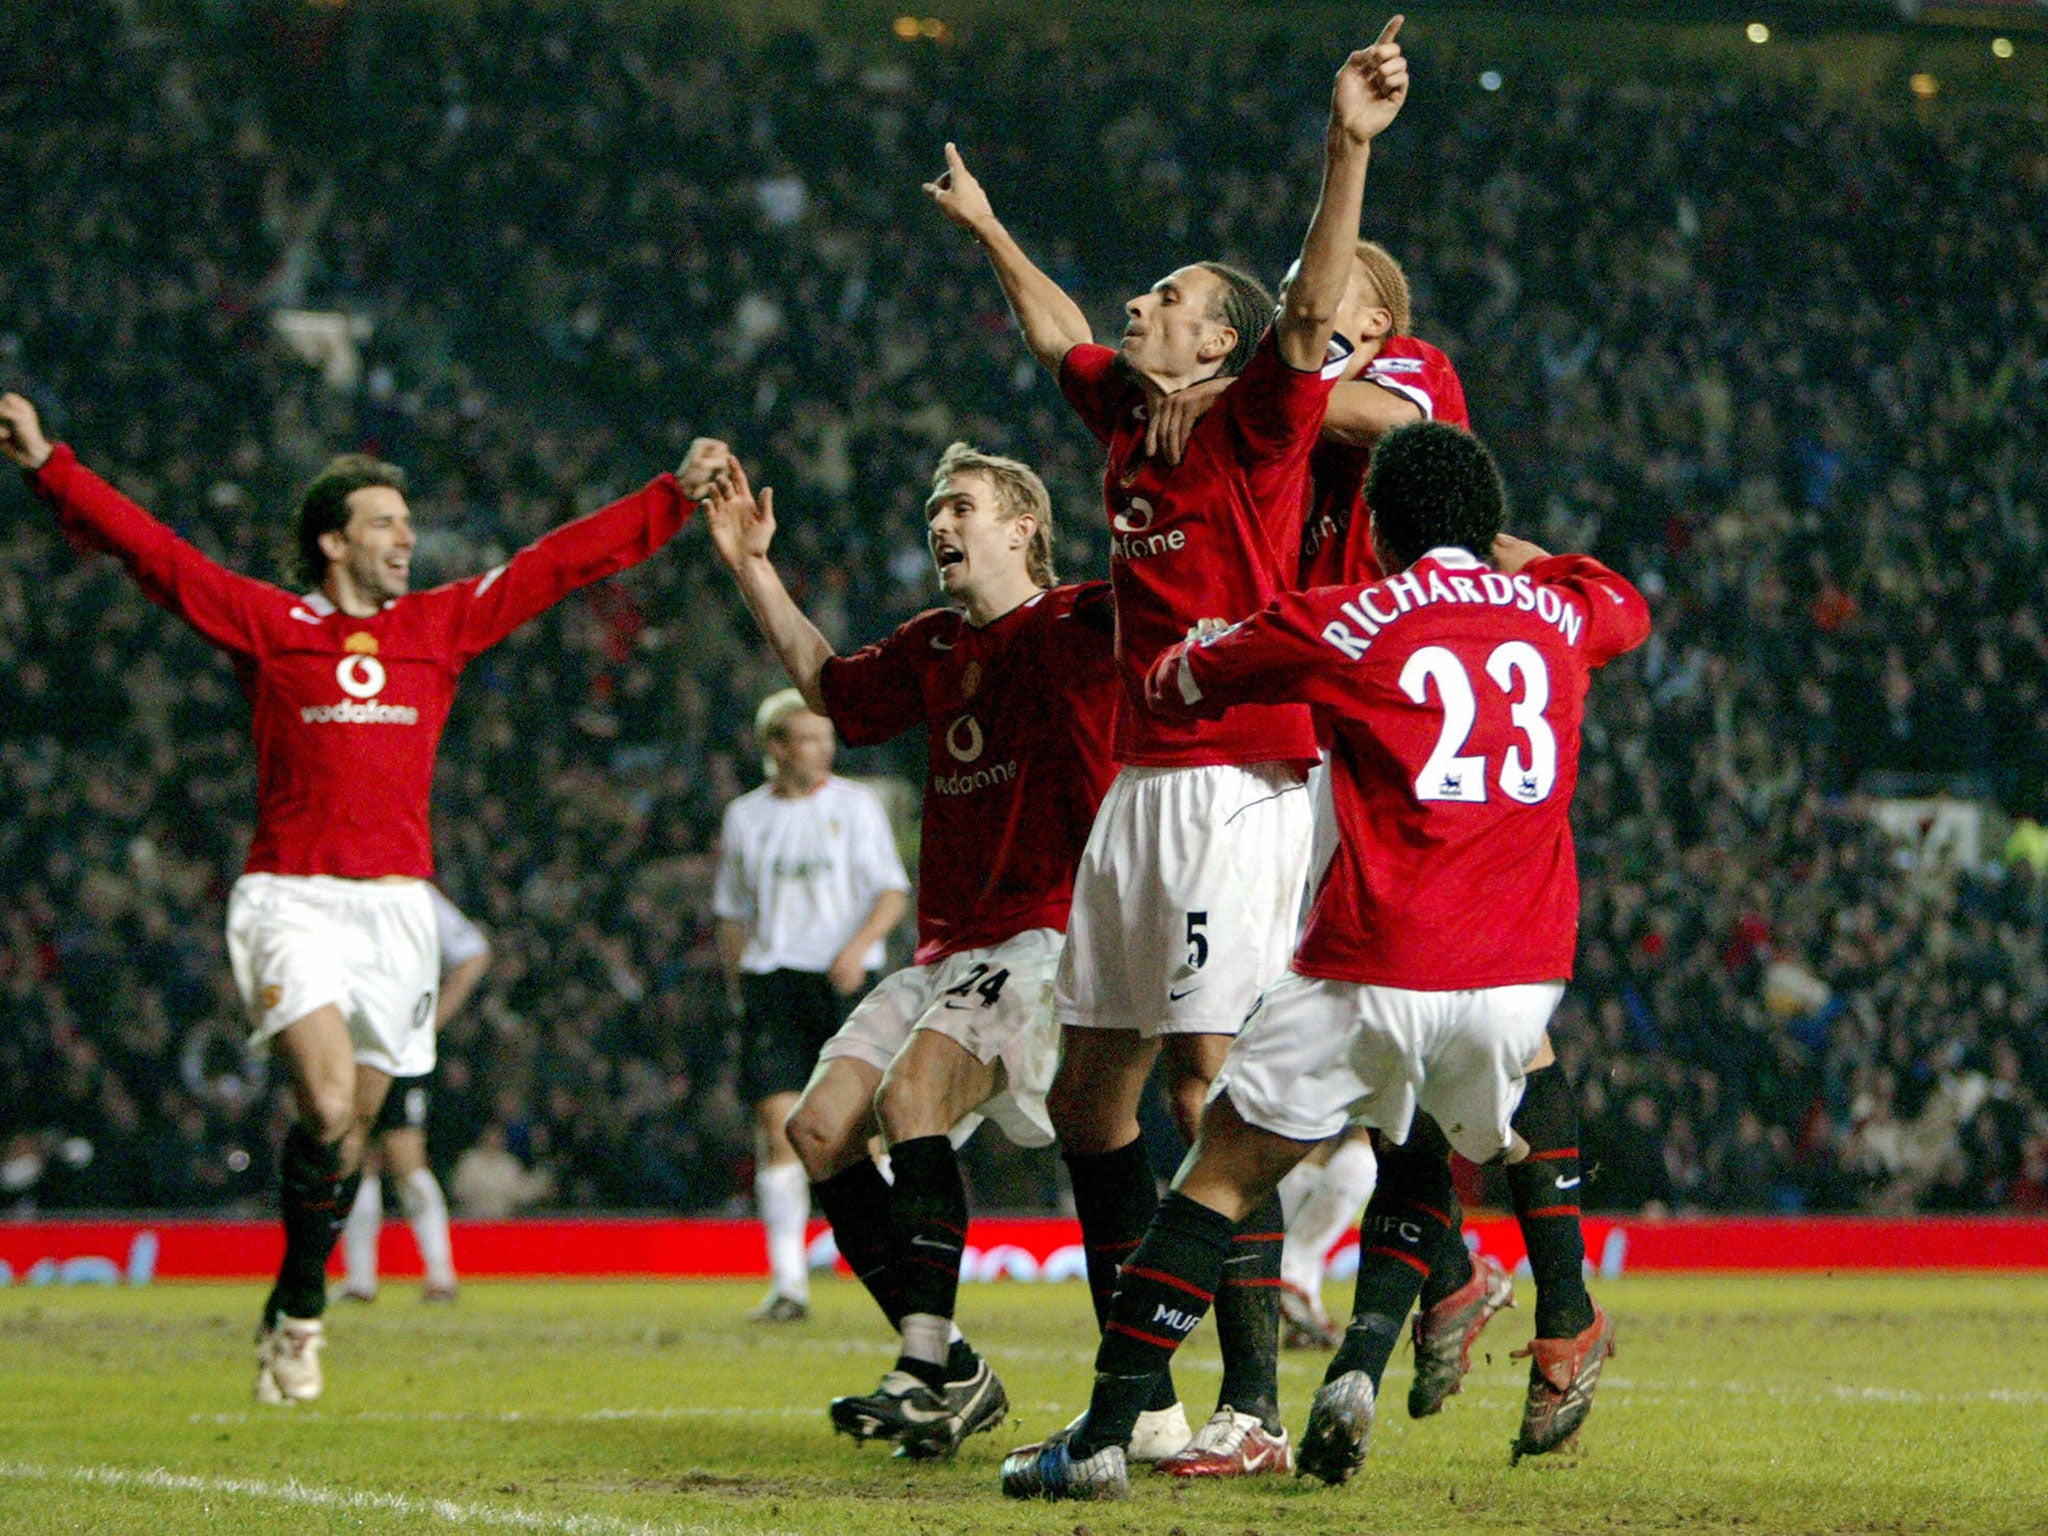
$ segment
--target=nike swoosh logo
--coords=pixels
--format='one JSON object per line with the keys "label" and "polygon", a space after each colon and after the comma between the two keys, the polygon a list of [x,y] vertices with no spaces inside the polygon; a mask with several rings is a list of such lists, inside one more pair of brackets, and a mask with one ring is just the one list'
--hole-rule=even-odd
{"label": "nike swoosh logo", "polygon": [[1169,990],[1169,1001],[1176,1002],[1200,990],[1200,985],[1177,991]]}
{"label": "nike swoosh logo", "polygon": [[1581,1182],[1581,1176],[1574,1176],[1568,1180],[1559,1176],[1555,1181],[1556,1187],[1561,1190],[1577,1187]]}
{"label": "nike swoosh logo", "polygon": [[317,626],[323,622],[320,617],[299,606],[296,606],[289,610],[288,616],[298,621]]}
{"label": "nike swoosh logo", "polygon": [[954,648],[954,642],[939,636],[932,636],[929,643],[932,649],[939,651],[949,651]]}
{"label": "nike swoosh logo", "polygon": [[913,1236],[910,1240],[913,1245],[939,1249],[943,1251],[958,1251],[955,1246],[942,1241],[938,1241],[919,1236]]}
{"label": "nike swoosh logo", "polygon": [[948,1009],[970,1009],[973,1005],[948,999],[943,1006]]}

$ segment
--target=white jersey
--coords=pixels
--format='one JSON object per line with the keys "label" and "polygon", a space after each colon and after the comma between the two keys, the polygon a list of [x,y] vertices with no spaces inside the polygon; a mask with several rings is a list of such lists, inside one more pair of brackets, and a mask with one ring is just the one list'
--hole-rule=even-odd
{"label": "white jersey", "polygon": [[444,976],[479,956],[488,953],[489,946],[480,929],[436,886],[429,885],[440,952],[440,973]]}
{"label": "white jersey", "polygon": [[[909,883],[879,797],[865,786],[832,775],[815,792],[800,798],[778,797],[767,784],[740,797],[725,809],[712,907],[715,917],[745,924],[750,932],[740,968],[756,975],[780,969],[825,973],[886,890],[908,891]],[[878,940],[863,961],[870,972],[885,964],[884,947]]]}

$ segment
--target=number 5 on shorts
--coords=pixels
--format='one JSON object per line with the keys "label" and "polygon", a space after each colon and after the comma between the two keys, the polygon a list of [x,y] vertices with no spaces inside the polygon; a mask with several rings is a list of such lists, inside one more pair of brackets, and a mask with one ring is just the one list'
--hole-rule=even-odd
{"label": "number 5 on shorts", "polygon": [[1192,970],[1199,970],[1204,966],[1209,954],[1209,942],[1204,930],[1207,920],[1207,911],[1191,911],[1186,914],[1186,940],[1189,947],[1187,965]]}

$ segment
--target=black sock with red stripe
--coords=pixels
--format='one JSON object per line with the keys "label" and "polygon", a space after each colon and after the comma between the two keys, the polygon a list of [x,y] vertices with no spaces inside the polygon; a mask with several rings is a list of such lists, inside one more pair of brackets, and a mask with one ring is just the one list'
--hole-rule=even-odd
{"label": "black sock with red stripe", "polygon": [[1530,1157],[1507,1168],[1507,1178],[1536,1288],[1535,1333],[1540,1338],[1572,1338],[1593,1323],[1594,1309],[1584,1283],[1584,1242],[1580,1216],[1581,1169],[1578,1148],[1579,1119],[1570,1086],[1561,1067],[1553,1063],[1528,1075],[1523,1099],[1511,1124],[1530,1145]]}
{"label": "black sock with red stripe", "polygon": [[1430,1211],[1439,1221],[1425,1231],[1422,1257],[1430,1267],[1417,1304],[1426,1311],[1469,1282],[1474,1272],[1470,1251],[1464,1241],[1461,1204],[1456,1198],[1455,1185],[1448,1206],[1440,1211]]}
{"label": "black sock with red stripe", "polygon": [[1223,1362],[1223,1380],[1217,1404],[1259,1417],[1270,1432],[1278,1433],[1282,1427],[1278,1402],[1278,1354],[1280,1277],[1284,1219],[1277,1193],[1254,1208],[1236,1232],[1224,1264],[1214,1306]]}
{"label": "black sock with red stripe", "polygon": [[301,1319],[321,1318],[326,1308],[326,1267],[361,1183],[361,1170],[343,1173],[340,1142],[322,1142],[297,1123],[287,1133],[280,1158],[281,1211],[286,1243],[276,1282],[264,1306],[263,1321],[266,1329],[281,1315]]}
{"label": "black sock with red stripe", "polygon": [[1324,1378],[1331,1381],[1353,1370],[1365,1370],[1376,1388],[1431,1269],[1427,1254],[1455,1229],[1445,1218],[1456,1207],[1446,1143],[1433,1124],[1418,1114],[1405,1145],[1381,1144],[1379,1180],[1360,1227],[1360,1270],[1351,1321]]}
{"label": "black sock with red stripe", "polygon": [[[900,1238],[889,1288],[900,1311],[898,1322],[904,1332],[906,1349],[896,1366],[938,1388],[949,1378],[945,1339],[936,1319],[949,1324],[954,1315],[968,1220],[966,1192],[955,1151],[945,1134],[908,1139],[891,1147],[895,1222]],[[927,1348],[912,1353],[914,1332],[931,1331]]]}
{"label": "black sock with red stripe", "polygon": [[[1099,1329],[1107,1326],[1122,1264],[1131,1256],[1145,1235],[1159,1203],[1157,1181],[1141,1137],[1111,1152],[1087,1155],[1065,1154],[1083,1241],[1088,1280]],[[1170,1371],[1159,1376],[1152,1400],[1143,1405],[1147,1410],[1171,1408],[1178,1399]]]}
{"label": "black sock with red stripe", "polygon": [[1172,1355],[1208,1312],[1239,1224],[1175,1191],[1163,1200],[1145,1236],[1122,1271],[1096,1360],[1096,1377],[1088,1415],[1069,1443],[1072,1454],[1080,1460],[1111,1444],[1127,1445],[1140,1412],[1149,1408],[1157,1380],[1168,1371]]}
{"label": "black sock with red stripe", "polygon": [[871,1158],[865,1156],[836,1175],[812,1185],[814,1199],[832,1227],[837,1248],[857,1278],[870,1293],[893,1328],[899,1326],[904,1310],[894,1290],[895,1270],[902,1239],[896,1228],[894,1193]]}

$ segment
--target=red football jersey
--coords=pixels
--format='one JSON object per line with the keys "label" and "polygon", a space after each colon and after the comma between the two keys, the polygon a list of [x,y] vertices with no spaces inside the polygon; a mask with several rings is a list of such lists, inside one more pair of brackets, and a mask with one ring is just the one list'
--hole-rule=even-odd
{"label": "red football jersey", "polygon": [[1584,701],[1592,669],[1644,642],[1651,622],[1645,601],[1629,582],[1588,557],[1546,556],[1510,578],[1460,549],[1437,549],[1402,574],[1363,588],[1328,587],[1282,596],[1260,614],[1206,643],[1180,645],[1161,656],[1150,679],[1149,702],[1172,715],[1215,713],[1242,698],[1291,698],[1315,704],[1335,728],[1330,774],[1340,841],[1316,897],[1294,968],[1304,975],[1430,991],[1515,985],[1570,977],[1576,942],[1579,897],[1568,808],[1576,782]]}
{"label": "red football jersey", "polygon": [[258,768],[257,826],[245,867],[250,872],[366,878],[434,875],[428,811],[434,757],[461,669],[474,657],[575,589],[646,559],[682,527],[692,508],[672,476],[664,475],[636,494],[550,533],[489,572],[388,602],[370,619],[345,616],[320,594],[301,596],[221,567],[80,464],[62,444],[30,482],[58,511],[65,532],[87,548],[116,554],[148,595],[231,655],[251,706]]}
{"label": "red football jersey", "polygon": [[875,645],[826,662],[820,683],[831,719],[850,745],[882,742],[922,722],[928,732],[929,766],[924,797],[916,963],[927,964],[949,953],[994,945],[1034,927],[1067,928],[1073,878],[1099,804],[1115,769],[1110,746],[1119,689],[1113,655],[1114,613],[1109,587],[1100,582],[1051,588],[979,630],[958,610],[931,610],[912,619]]}
{"label": "red football jersey", "polygon": [[[1348,583],[1356,585],[1377,581],[1383,575],[1371,550],[1369,513],[1364,509],[1363,494],[1372,450],[1322,440],[1312,454],[1310,499],[1304,523],[1297,585],[1303,588]],[[1447,355],[1431,344],[1412,337],[1390,335],[1356,380],[1387,389],[1418,405],[1424,418],[1472,430],[1461,382]]]}
{"label": "red football jersey", "polygon": [[1291,761],[1313,764],[1317,754],[1309,713],[1298,705],[1243,704],[1216,720],[1164,719],[1142,708],[1143,680],[1154,657],[1205,618],[1235,619],[1253,613],[1294,582],[1311,449],[1342,357],[1319,373],[1287,367],[1270,330],[1248,365],[1197,424],[1180,465],[1168,467],[1145,456],[1145,395],[1110,348],[1086,344],[1068,352],[1061,370],[1061,390],[1109,452],[1104,484],[1117,622],[1117,660],[1129,704],[1119,715],[1115,748],[1118,762],[1150,767]]}

